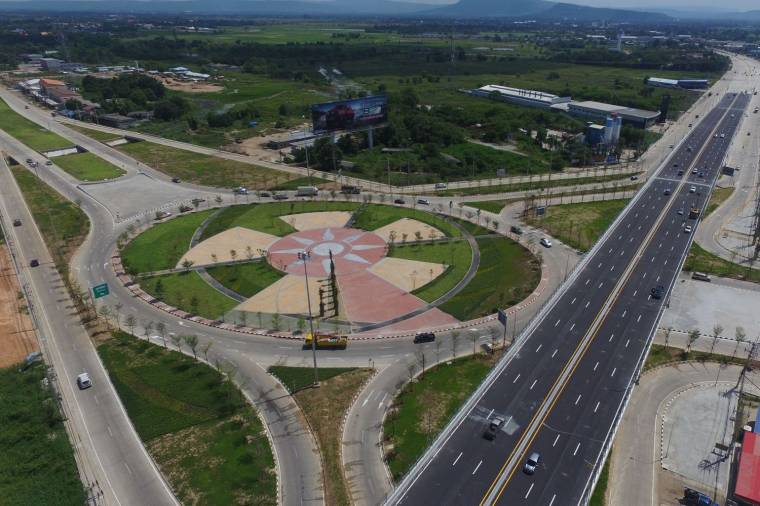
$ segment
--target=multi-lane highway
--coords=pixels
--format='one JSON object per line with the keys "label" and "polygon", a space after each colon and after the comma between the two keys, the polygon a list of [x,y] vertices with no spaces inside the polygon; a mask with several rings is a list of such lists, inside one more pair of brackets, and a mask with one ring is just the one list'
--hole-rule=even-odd
{"label": "multi-lane highway", "polygon": [[[688,218],[690,207],[704,208],[750,96],[728,94],[695,127],[605,234],[554,300],[526,331],[518,344],[500,364],[389,498],[389,504],[579,504],[591,489],[594,471],[598,470],[647,349],[667,296],[688,250],[698,220]],[[482,437],[490,419],[496,415],[506,420],[493,442]],[[542,459],[534,475],[524,474],[521,469],[528,453],[539,452]],[[663,286],[663,298],[652,298],[652,288]]]}

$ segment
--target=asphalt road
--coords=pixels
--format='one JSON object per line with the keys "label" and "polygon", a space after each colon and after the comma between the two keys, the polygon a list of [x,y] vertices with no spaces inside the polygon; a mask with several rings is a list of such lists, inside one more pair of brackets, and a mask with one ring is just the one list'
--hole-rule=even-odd
{"label": "asphalt road", "polygon": [[[53,366],[56,373],[64,413],[71,430],[77,461],[84,484],[89,489],[96,504],[142,504],[170,505],[178,504],[142,445],[103,367],[86,331],[71,310],[73,306],[37,227],[25,204],[21,193],[4,161],[0,160],[0,206],[3,222],[24,280],[45,358]],[[76,376],[83,371],[89,372],[94,386],[81,392],[76,386]],[[18,217],[23,221],[21,227],[12,227],[11,222]],[[28,265],[32,259],[37,259],[41,264],[34,269]]]}
{"label": "asphalt road", "polygon": [[[659,300],[651,299],[650,290],[659,284],[669,290],[690,244],[692,234],[684,233],[684,225],[697,223],[677,214],[678,209],[704,205],[749,97],[724,96],[718,105],[700,122],[610,228],[554,302],[532,326],[518,347],[495,371],[389,499],[389,504],[577,504],[589,489],[593,470],[597,468],[639,365],[649,345],[667,295]],[[507,420],[495,441],[488,441],[482,437],[488,419],[497,414]],[[543,460],[535,475],[530,476],[519,472],[527,452],[540,451]],[[693,164],[705,177],[689,172]],[[686,175],[678,177],[677,170],[686,169]]]}

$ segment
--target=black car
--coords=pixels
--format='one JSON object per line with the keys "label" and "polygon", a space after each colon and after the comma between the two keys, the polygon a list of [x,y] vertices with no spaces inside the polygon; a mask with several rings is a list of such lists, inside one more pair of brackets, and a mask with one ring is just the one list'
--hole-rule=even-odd
{"label": "black car", "polygon": [[415,335],[413,343],[420,343],[431,342],[435,341],[436,335],[432,332],[420,332]]}
{"label": "black car", "polygon": [[285,194],[276,194],[272,196],[273,201],[274,200],[287,200],[289,197]]}
{"label": "black car", "polygon": [[678,176],[682,176],[684,175],[684,171],[683,169],[679,169],[677,173]]}
{"label": "black car", "polygon": [[35,267],[39,266],[39,261],[36,259],[32,259],[30,262],[30,267]]}
{"label": "black car", "polygon": [[404,199],[398,198],[399,199],[395,199],[394,202],[395,204],[404,205],[405,203]]}
{"label": "black car", "polygon": [[484,432],[483,437],[488,440],[494,440],[501,428],[505,422],[504,418],[497,416],[491,418],[489,425],[486,428]]}
{"label": "black car", "polygon": [[16,227],[23,225],[21,220],[17,218],[18,219],[14,219],[13,224]]}
{"label": "black car", "polygon": [[259,196],[262,197],[271,197],[271,193],[266,191],[261,191],[260,193],[259,191]]}
{"label": "black car", "polygon": [[181,182],[180,178],[176,177],[175,177],[170,180],[174,183],[179,183]]}
{"label": "black car", "polygon": [[524,231],[520,227],[516,225],[512,225],[510,228],[510,231],[515,234],[517,235],[521,235],[523,232]]}
{"label": "black car", "polygon": [[653,299],[660,299],[664,296],[665,292],[665,288],[661,285],[659,285],[651,289],[651,295]]}
{"label": "black car", "polygon": [[667,196],[671,195],[672,192],[671,189],[665,189],[664,191],[664,195]]}

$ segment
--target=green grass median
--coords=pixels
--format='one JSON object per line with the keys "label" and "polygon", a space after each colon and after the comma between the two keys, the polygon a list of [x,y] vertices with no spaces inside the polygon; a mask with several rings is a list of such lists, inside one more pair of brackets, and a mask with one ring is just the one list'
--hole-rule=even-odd
{"label": "green grass median", "polygon": [[465,240],[455,240],[450,242],[420,243],[394,246],[389,256],[417,261],[444,264],[448,266],[444,272],[431,280],[431,275],[425,272],[420,272],[417,281],[418,286],[412,293],[426,302],[431,302],[437,299],[455,287],[458,282],[463,279],[471,264],[472,258],[472,253],[469,243]]}
{"label": "green grass median", "polygon": [[139,435],[182,504],[213,505],[244,504],[275,505],[277,501],[277,483],[273,455],[261,421],[238,389],[224,376],[210,367],[175,351],[170,351],[118,331],[113,337],[99,346],[98,351],[107,368],[110,377]]}
{"label": "green grass median", "polygon": [[139,279],[139,283],[142,289],[156,298],[168,304],[193,314],[214,320],[218,319],[238,305],[237,301],[223,294],[204,281],[197,272],[191,271]]}
{"label": "green grass median", "polygon": [[6,102],[0,99],[0,128],[10,135],[34,150],[39,151],[47,151],[74,146],[74,143],[65,139],[16,113],[8,106]]}
{"label": "green grass median", "polygon": [[[461,231],[452,224],[426,211],[389,205],[375,204],[370,204],[362,208],[362,209],[357,215],[354,223],[354,227],[366,230],[375,230],[398,220],[405,218],[413,219],[427,224],[438,229],[448,237],[457,237],[461,236]],[[408,202],[412,198],[407,196],[403,198]]]}
{"label": "green grass median", "polygon": [[73,452],[52,387],[43,383],[45,376],[45,365],[39,363],[22,372],[16,367],[0,369],[0,458],[0,502],[7,505],[64,506],[77,506],[85,504],[86,495],[78,474]]}
{"label": "green grass median", "polygon": [[95,181],[118,178],[126,172],[123,170],[95,155],[89,152],[60,156],[53,159],[54,163],[71,175],[81,181]]}
{"label": "green grass median", "polygon": [[207,273],[224,286],[246,297],[251,297],[280,279],[284,276],[284,273],[274,268],[264,261],[250,263],[211,267],[207,268]]}

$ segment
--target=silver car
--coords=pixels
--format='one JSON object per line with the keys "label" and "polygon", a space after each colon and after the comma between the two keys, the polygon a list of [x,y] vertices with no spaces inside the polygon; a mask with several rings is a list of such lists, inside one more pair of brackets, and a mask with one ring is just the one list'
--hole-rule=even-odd
{"label": "silver car", "polygon": [[535,471],[539,464],[541,459],[539,453],[533,451],[530,455],[526,461],[523,470],[526,474],[531,475],[535,473]]}

